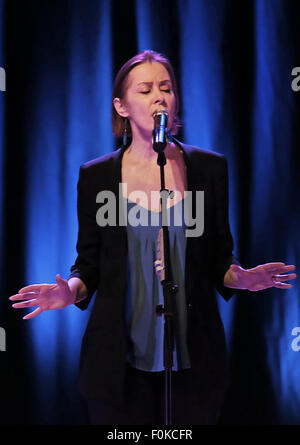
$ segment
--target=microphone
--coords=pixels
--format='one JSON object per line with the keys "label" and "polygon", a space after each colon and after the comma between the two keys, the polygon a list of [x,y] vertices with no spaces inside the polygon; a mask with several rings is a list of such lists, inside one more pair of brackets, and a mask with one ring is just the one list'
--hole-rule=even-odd
{"label": "microphone", "polygon": [[162,109],[155,111],[153,114],[154,124],[154,128],[152,132],[153,140],[153,149],[158,153],[163,152],[166,146],[167,142],[166,136],[168,119],[168,114],[167,110],[163,109]]}

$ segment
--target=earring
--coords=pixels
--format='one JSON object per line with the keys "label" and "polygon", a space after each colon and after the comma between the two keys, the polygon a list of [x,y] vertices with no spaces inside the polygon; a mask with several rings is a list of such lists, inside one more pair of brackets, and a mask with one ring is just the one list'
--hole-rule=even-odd
{"label": "earring", "polygon": [[128,137],[128,120],[126,117],[124,120],[123,140],[123,147],[126,147],[127,145],[128,139],[127,141]]}

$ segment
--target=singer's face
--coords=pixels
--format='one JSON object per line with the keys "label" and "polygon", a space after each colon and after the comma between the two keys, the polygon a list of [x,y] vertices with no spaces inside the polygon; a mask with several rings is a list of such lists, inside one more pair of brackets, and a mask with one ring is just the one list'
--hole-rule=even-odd
{"label": "singer's face", "polygon": [[151,138],[153,127],[153,113],[160,109],[166,109],[169,115],[168,120],[168,129],[172,128],[172,123],[174,118],[175,106],[175,96],[173,91],[172,84],[168,71],[162,64],[156,62],[152,63],[147,62],[137,66],[131,70],[128,76],[127,81],[125,97],[122,101],[125,111],[130,122],[133,135],[138,132]]}

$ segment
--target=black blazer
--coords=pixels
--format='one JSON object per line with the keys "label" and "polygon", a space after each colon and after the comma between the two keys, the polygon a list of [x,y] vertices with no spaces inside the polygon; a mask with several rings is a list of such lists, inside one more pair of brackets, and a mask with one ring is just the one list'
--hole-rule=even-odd
{"label": "black blazer", "polygon": [[[82,343],[79,377],[79,388],[82,395],[88,398],[99,397],[105,399],[122,400],[124,376],[127,350],[127,333],[125,327],[124,308],[127,280],[127,241],[126,226],[113,226],[99,227],[96,222],[96,213],[100,205],[96,203],[96,195],[103,190],[110,190],[119,198],[119,183],[121,183],[121,162],[125,148],[116,151],[86,163],[80,167],[78,186],[78,213],[79,229],[77,247],[78,256],[69,277],[79,277],[86,284],[89,297],[76,305],[82,309],[86,309],[93,294],[98,291]],[[233,255],[233,243],[228,220],[228,190],[227,161],[223,155],[183,144],[174,140],[182,148],[186,167],[188,191],[204,190],[204,232],[200,238],[188,237],[186,249],[185,284],[188,312],[187,342],[191,361],[192,372],[196,382],[206,388],[225,388],[227,381],[226,347],[223,326],[219,315],[215,292],[215,287],[227,301],[235,291],[223,286],[224,276],[231,263],[239,264]],[[117,205],[117,221],[119,221],[119,210]]]}

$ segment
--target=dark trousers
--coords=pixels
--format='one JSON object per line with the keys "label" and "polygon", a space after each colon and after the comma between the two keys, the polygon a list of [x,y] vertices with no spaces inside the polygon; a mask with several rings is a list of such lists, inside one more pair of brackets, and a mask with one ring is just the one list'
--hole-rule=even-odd
{"label": "dark trousers", "polygon": [[[106,402],[97,399],[87,400],[91,425],[165,425],[165,372],[147,372],[134,369],[128,365],[126,370],[125,385],[125,397],[124,402],[121,406],[114,404],[114,401]],[[223,392],[219,390],[208,388],[209,385],[202,384],[201,387],[193,382],[191,370],[172,371],[172,425],[211,425],[216,424],[220,408],[223,398]]]}

